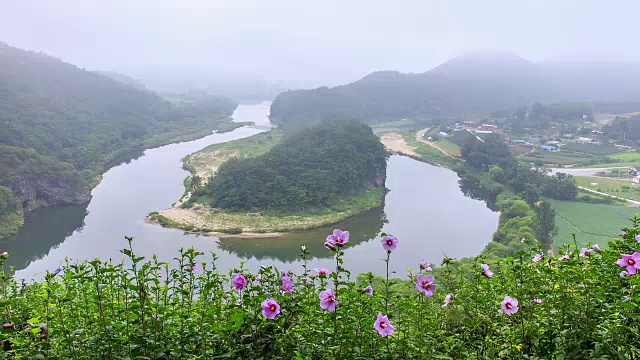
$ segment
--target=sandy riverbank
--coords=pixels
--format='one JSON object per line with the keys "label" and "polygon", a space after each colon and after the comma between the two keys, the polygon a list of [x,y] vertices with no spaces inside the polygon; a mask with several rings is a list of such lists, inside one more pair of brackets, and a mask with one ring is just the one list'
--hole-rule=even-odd
{"label": "sandy riverbank", "polygon": [[385,133],[379,138],[384,146],[391,151],[398,153],[401,153],[413,156],[417,156],[418,155],[412,147],[408,145],[404,138],[400,134],[393,132]]}

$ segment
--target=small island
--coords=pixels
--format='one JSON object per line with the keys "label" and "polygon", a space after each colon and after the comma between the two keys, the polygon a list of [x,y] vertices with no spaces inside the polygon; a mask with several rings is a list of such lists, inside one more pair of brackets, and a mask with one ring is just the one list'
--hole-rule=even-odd
{"label": "small island", "polygon": [[383,204],[385,189],[386,165],[389,154],[369,126],[352,120],[327,120],[313,127],[302,130],[274,130],[231,142],[213,145],[184,158],[184,167],[192,173],[185,181],[185,193],[171,208],[149,214],[148,219],[166,226],[205,234],[243,236],[276,236],[282,233],[310,229],[333,224]]}

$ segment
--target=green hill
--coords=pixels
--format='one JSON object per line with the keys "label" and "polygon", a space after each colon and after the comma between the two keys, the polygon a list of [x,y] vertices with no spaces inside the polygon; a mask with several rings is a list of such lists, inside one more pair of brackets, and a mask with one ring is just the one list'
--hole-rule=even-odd
{"label": "green hill", "polygon": [[370,188],[384,186],[386,175],[386,161],[388,156],[382,144],[369,127],[354,121],[334,121],[325,121],[322,125],[291,135],[283,140],[266,153],[257,157],[242,159],[233,158],[221,165],[216,174],[207,184],[204,192],[212,198],[211,207],[234,210],[247,210],[256,209],[274,211],[298,211],[329,207],[342,197],[359,194]]}
{"label": "green hill", "polygon": [[[130,157],[146,148],[181,140],[203,136],[220,126],[228,127],[231,115],[237,104],[227,98],[207,97],[178,108],[151,92],[140,90],[94,72],[86,71],[45,54],[21,50],[0,42],[0,174],[0,223],[15,218],[15,214],[38,206],[84,202],[88,201],[91,187],[95,185],[99,176],[111,166]],[[0,237],[9,233],[0,231]]]}
{"label": "green hill", "polygon": [[640,96],[640,63],[577,62],[549,62],[533,63],[514,55],[490,52],[480,52],[455,58],[425,73],[405,74],[395,71],[374,72],[355,82],[331,88],[326,87],[310,90],[289,91],[280,94],[271,105],[271,120],[281,125],[313,121],[338,114],[359,118],[368,123],[395,121],[405,118],[421,120],[436,117],[456,117],[470,114],[481,115],[500,110],[512,109],[539,101],[545,103],[599,100],[613,102],[636,101]]}

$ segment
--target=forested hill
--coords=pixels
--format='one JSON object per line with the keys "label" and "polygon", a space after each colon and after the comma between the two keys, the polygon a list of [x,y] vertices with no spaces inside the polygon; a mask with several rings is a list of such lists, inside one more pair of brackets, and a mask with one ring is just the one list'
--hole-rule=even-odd
{"label": "forested hill", "polygon": [[467,114],[484,114],[497,110],[509,109],[539,101],[547,103],[566,101],[637,101],[640,97],[640,63],[584,62],[548,62],[534,63],[510,54],[483,52],[455,58],[427,72],[418,74],[405,74],[394,71],[384,71],[372,73],[353,83],[332,88],[324,87],[312,90],[289,91],[279,95],[272,104],[271,113],[272,121],[281,125],[312,121],[337,114],[347,115],[360,118],[370,123],[399,120],[403,118],[422,118],[432,116],[457,116]]}
{"label": "forested hill", "polygon": [[123,84],[130,85],[138,90],[142,90],[149,91],[149,89],[141,82],[127,75],[122,74],[117,72],[109,71],[96,71],[96,73],[110,78],[119,82]]}
{"label": "forested hill", "polygon": [[331,208],[334,203],[344,197],[359,194],[371,188],[384,186],[386,177],[386,163],[388,155],[378,138],[367,125],[351,120],[326,120],[320,125],[291,135],[264,155],[246,159],[232,159],[223,164],[199,195],[209,195],[212,199],[211,207],[234,210],[301,211],[323,208]]}
{"label": "forested hill", "polygon": [[127,154],[180,139],[203,136],[222,125],[228,127],[231,114],[238,104],[225,98],[211,97],[180,107],[175,107],[152,92],[140,90],[94,72],[84,70],[44,54],[21,50],[0,42],[0,225],[0,236],[8,234],[6,216],[15,219],[22,206],[30,208],[43,205],[83,202],[88,200],[90,188],[96,183],[99,175],[118,159],[126,158]]}

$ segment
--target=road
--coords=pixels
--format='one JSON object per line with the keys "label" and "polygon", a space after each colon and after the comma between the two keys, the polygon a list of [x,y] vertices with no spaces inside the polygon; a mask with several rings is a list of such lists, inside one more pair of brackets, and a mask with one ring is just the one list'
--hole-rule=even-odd
{"label": "road", "polygon": [[575,176],[594,176],[598,172],[613,169],[629,169],[628,165],[623,167],[619,167],[597,168],[551,168],[551,175],[558,173],[564,173]]}
{"label": "road", "polygon": [[624,198],[605,193],[598,191],[579,186],[576,186],[580,189],[589,192],[608,197],[623,200],[629,202],[631,207],[640,207],[640,201],[637,201]]}

